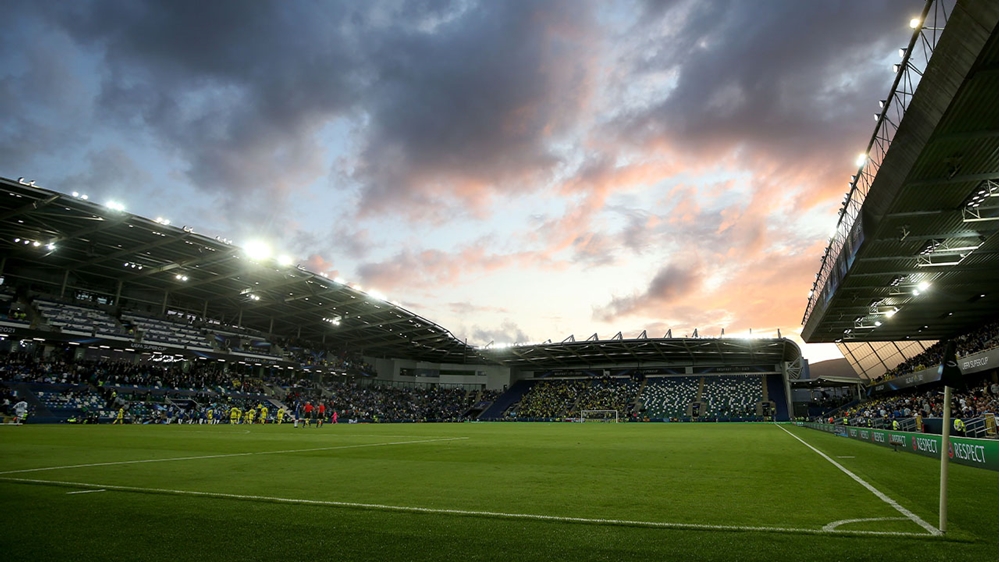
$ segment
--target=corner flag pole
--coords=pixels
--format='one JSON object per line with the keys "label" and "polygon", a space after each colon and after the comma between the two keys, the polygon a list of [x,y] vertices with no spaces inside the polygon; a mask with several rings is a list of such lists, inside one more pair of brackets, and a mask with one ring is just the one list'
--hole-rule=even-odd
{"label": "corner flag pole", "polygon": [[946,530],[947,510],[947,494],[948,462],[949,460],[948,453],[950,446],[950,426],[951,402],[952,388],[949,386],[944,386],[944,398],[942,422],[941,459],[940,482],[939,511],[939,530],[944,534]]}
{"label": "corner flag pole", "polygon": [[965,388],[965,384],[962,378],[962,373],[956,358],[956,343],[952,340],[948,340],[941,364],[938,370],[944,385],[944,400],[942,418],[941,460],[940,483],[939,512],[939,529],[943,534],[946,530],[947,508],[947,484],[950,443],[951,413],[951,400],[953,388]]}

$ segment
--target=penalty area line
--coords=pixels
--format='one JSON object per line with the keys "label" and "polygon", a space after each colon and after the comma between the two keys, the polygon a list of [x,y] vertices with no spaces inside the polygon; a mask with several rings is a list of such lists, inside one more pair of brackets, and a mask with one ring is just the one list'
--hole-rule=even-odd
{"label": "penalty area line", "polygon": [[152,463],[178,461],[226,458],[260,455],[269,455],[325,451],[360,448],[441,442],[470,439],[467,437],[456,437],[452,438],[441,438],[392,442],[345,445],[312,448],[238,453],[164,458],[106,462],[15,470],[0,471],[0,475],[28,473],[67,469],[122,465]]}
{"label": "penalty area line", "polygon": [[811,445],[796,435],[779,425],[774,425],[822,457],[872,493],[881,500],[889,505],[908,519],[925,529],[930,535],[937,536],[942,535],[942,532],[912,512],[902,506],[897,502],[843,466],[821,451]]}
{"label": "penalty area line", "polygon": [[541,521],[545,522],[701,531],[748,532],[849,536],[886,536],[932,539],[942,539],[942,535],[932,535],[921,533],[882,531],[840,530],[825,527],[821,529],[807,528],[701,524],[575,517],[433,508],[350,502],[286,498],[266,496],[123,486],[9,477],[0,477],[0,482],[66,487],[87,488],[133,493],[141,493],[269,503],[355,509],[403,513],[477,517],[481,518]]}

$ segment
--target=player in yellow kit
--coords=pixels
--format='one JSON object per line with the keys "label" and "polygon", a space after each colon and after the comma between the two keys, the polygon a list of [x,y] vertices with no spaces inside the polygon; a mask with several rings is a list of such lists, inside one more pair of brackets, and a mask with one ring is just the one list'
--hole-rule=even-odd
{"label": "player in yellow kit", "polygon": [[245,414],[245,423],[252,425],[254,421],[256,410],[252,408],[248,408]]}
{"label": "player in yellow kit", "polygon": [[277,420],[277,424],[280,425],[282,424],[285,415],[285,411],[284,408],[279,408],[276,415]]}
{"label": "player in yellow kit", "polygon": [[111,425],[118,424],[124,424],[123,420],[124,414],[124,408],[122,407],[118,410],[115,421]]}
{"label": "player in yellow kit", "polygon": [[263,405],[260,405],[259,410],[259,419],[262,424],[266,423],[267,418],[269,411],[267,407]]}
{"label": "player in yellow kit", "polygon": [[239,423],[241,414],[239,408],[232,406],[230,413],[230,424],[235,425]]}

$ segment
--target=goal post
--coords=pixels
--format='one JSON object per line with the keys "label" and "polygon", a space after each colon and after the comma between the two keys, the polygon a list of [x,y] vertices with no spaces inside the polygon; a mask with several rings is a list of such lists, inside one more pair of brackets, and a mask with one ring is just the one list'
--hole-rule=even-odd
{"label": "goal post", "polygon": [[616,410],[581,410],[579,420],[581,423],[586,422],[594,422],[615,423],[619,423],[619,412]]}

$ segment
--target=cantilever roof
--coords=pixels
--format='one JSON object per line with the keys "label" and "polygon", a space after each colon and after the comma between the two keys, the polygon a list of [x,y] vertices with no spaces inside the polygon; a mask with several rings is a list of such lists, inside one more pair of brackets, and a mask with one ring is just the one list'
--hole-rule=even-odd
{"label": "cantilever roof", "polygon": [[[96,203],[0,177],[0,246],[4,255],[3,274],[10,280],[16,279],[71,299],[79,290],[114,299],[130,308],[160,313],[165,309],[183,310],[280,337],[325,342],[332,347],[359,350],[374,356],[384,355],[445,362],[465,362],[474,351],[442,327],[403,308],[296,266],[280,266],[273,261],[257,262],[248,259],[243,250],[224,241],[194,233],[190,228],[161,224],[152,219],[113,210]],[[338,327],[326,320],[338,318]]]}
{"label": "cantilever roof", "polygon": [[[998,80],[997,3],[959,1],[955,7],[943,32],[928,27],[940,37],[916,88],[900,121],[888,125],[897,127],[851,231],[852,242],[827,257],[803,322],[803,337],[806,342],[932,340],[948,338],[998,319],[998,256]],[[975,207],[971,198],[982,191],[988,195]],[[903,96],[901,88],[892,97]]]}

